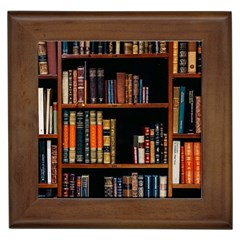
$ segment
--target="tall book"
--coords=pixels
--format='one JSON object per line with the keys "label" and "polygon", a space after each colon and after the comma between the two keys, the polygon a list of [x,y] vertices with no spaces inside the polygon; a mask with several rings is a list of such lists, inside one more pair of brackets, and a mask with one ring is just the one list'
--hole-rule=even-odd
{"label": "tall book", "polygon": [[151,126],[150,131],[150,163],[155,163],[155,131],[153,126]]}
{"label": "tall book", "polygon": [[47,183],[50,184],[52,183],[52,171],[51,169],[52,165],[51,150],[52,140],[48,140],[46,141],[47,145]]}
{"label": "tall book", "polygon": [[103,119],[103,147],[104,163],[106,164],[110,164],[111,162],[111,152],[110,148],[111,144],[110,135],[110,128],[111,124],[110,119]]}
{"label": "tall book", "polygon": [[103,163],[103,112],[101,111],[97,111],[97,163]]}
{"label": "tall book", "polygon": [[68,103],[71,104],[73,103],[73,70],[68,70]]}
{"label": "tall book", "polygon": [[76,157],[76,111],[70,111],[69,114],[69,163],[75,163]]}
{"label": "tall book", "polygon": [[200,184],[201,182],[201,142],[194,142],[193,145],[193,167],[194,171],[193,178],[193,183],[196,184]]}
{"label": "tall book", "polygon": [[49,128],[50,130],[50,109],[52,94],[52,89],[50,88],[48,88],[47,91],[46,107],[46,113],[45,124],[46,128],[45,133],[48,134],[50,133]]}
{"label": "tall book", "polygon": [[150,127],[144,127],[144,137],[145,153],[145,162],[146,164],[150,163]]}
{"label": "tall book", "polygon": [[62,76],[62,103],[64,104],[68,104],[68,94],[69,96],[68,89],[68,85],[69,87],[68,80],[68,71],[63,71]]}
{"label": "tall book", "polygon": [[47,41],[47,52],[48,62],[48,66],[49,74],[56,75],[57,73],[57,49],[56,42],[54,41]]}
{"label": "tall book", "polygon": [[58,124],[57,117],[58,113],[57,106],[57,102],[53,102],[53,134],[57,134],[58,130]]}
{"label": "tall book", "polygon": [[132,79],[133,89],[133,103],[138,103],[139,101],[139,75],[133,75],[133,81]]}
{"label": "tall book", "polygon": [[111,164],[115,164],[116,162],[116,119],[110,119],[110,152],[111,160]]}
{"label": "tall book", "polygon": [[95,164],[96,162],[97,164],[97,119],[96,112],[95,110],[91,110],[90,113],[90,162]]}
{"label": "tall book", "polygon": [[125,101],[125,72],[117,72],[116,75],[117,91],[117,103],[123,104]]}
{"label": "tall book", "polygon": [[84,161],[84,112],[82,111],[77,111],[76,114],[76,162],[79,163],[83,163]]}
{"label": "tall book", "polygon": [[202,113],[201,106],[201,96],[196,96],[195,99],[195,132],[197,133],[201,133],[202,129],[201,131],[201,120],[202,116],[201,118]]}
{"label": "tall book", "polygon": [[178,133],[184,133],[184,129],[185,113],[185,96],[186,88],[185,86],[181,86],[180,89],[180,95],[179,112],[179,118]]}
{"label": "tall book", "polygon": [[97,102],[100,103],[104,103],[104,69],[102,68],[98,68],[97,71]]}
{"label": "tall book", "polygon": [[42,140],[39,140],[39,149],[38,147],[39,151],[38,153],[39,159],[39,183],[47,183],[47,164],[46,147],[46,141]]}
{"label": "tall book", "polygon": [[145,162],[145,152],[144,139],[144,135],[139,135],[138,138],[138,163],[140,164],[144,164]]}
{"label": "tall book", "polygon": [[180,93],[180,87],[178,86],[174,86],[173,89],[173,133],[178,133],[179,116],[179,109]]}
{"label": "tall book", "polygon": [[188,43],[186,42],[179,42],[178,49],[179,50],[178,55],[178,72],[181,73],[187,73],[188,67]]}
{"label": "tall book", "polygon": [[184,142],[184,147],[185,153],[184,151],[185,157],[185,183],[188,184],[193,184],[193,153],[194,149],[193,148],[193,142]]}
{"label": "tall book", "polygon": [[41,41],[39,42],[38,43],[38,57],[39,73],[41,75],[45,75],[49,73],[48,69],[47,56],[47,45],[45,41]]}
{"label": "tall book", "polygon": [[89,71],[89,83],[90,97],[89,95],[90,99],[90,103],[95,103],[93,104],[97,103],[97,76],[96,78],[97,71],[96,73],[96,68],[90,68]]}
{"label": "tall book", "polygon": [[38,88],[38,120],[39,130],[39,134],[44,134],[44,98],[43,100],[44,96],[44,89],[42,88]]}
{"label": "tall book", "polygon": [[69,111],[67,110],[63,110],[63,163],[68,163],[69,161]]}
{"label": "tall book", "polygon": [[76,104],[78,100],[77,97],[78,83],[78,74],[76,69],[74,69],[73,72],[73,82],[72,80],[73,88],[73,104]]}
{"label": "tall book", "polygon": [[77,71],[77,102],[80,103],[84,103],[84,82],[85,70],[83,65],[79,65],[81,66],[78,66]]}
{"label": "tall book", "polygon": [[196,50],[197,45],[195,41],[190,41],[192,42],[188,42],[188,73],[196,73],[196,66],[197,52],[197,48]]}
{"label": "tall book", "polygon": [[85,142],[84,150],[85,148],[84,157],[84,162],[88,164],[89,162],[90,164],[90,111],[86,110],[88,111],[85,111],[84,122],[84,144]]}
{"label": "tall book", "polygon": [[174,41],[173,44],[173,74],[179,73],[178,72],[178,41]]}
{"label": "tall book", "polygon": [[194,133],[195,131],[195,102],[194,89],[187,89],[186,96],[185,113],[185,132],[188,133]]}
{"label": "tall book", "polygon": [[180,182],[180,148],[181,144],[180,141],[173,140],[175,141],[173,141],[172,154],[172,183],[175,184],[179,184]]}

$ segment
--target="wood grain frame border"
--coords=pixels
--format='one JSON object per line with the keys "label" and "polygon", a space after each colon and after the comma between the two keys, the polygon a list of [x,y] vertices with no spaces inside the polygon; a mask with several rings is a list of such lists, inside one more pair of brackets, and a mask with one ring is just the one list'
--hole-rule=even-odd
{"label": "wood grain frame border", "polygon": [[[9,224],[10,228],[159,228],[232,229],[232,78],[232,51],[231,12],[8,12],[8,41],[9,127]],[[202,199],[81,199],[38,199],[38,131],[37,90],[38,86],[37,75],[37,40],[75,40],[77,39],[104,39],[115,40],[130,39],[203,40],[202,104],[203,116],[203,170]]]}

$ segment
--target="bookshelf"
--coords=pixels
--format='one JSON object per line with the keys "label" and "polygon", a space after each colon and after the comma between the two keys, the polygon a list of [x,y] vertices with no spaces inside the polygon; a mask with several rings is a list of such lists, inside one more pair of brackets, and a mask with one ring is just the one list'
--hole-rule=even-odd
{"label": "bookshelf", "polygon": [[[121,51],[117,54],[113,51],[109,53],[110,42],[116,48],[116,41],[108,41],[100,42],[95,40],[87,41],[55,41],[55,63],[58,67],[55,73],[38,74],[39,86],[47,88],[51,82],[57,101],[57,116],[58,134],[39,134],[39,140],[57,143],[57,182],[47,184],[40,182],[39,187],[42,193],[44,189],[50,190],[54,189],[53,197],[69,197],[70,187],[70,175],[73,179],[71,187],[75,193],[70,197],[76,197],[77,186],[83,191],[77,184],[77,175],[80,183],[82,174],[88,175],[87,187],[90,192],[89,198],[96,196],[101,198],[110,197],[105,195],[106,187],[105,179],[112,180],[111,191],[116,193],[109,196],[115,198],[125,198],[121,194],[117,195],[117,191],[123,192],[125,186],[122,181],[125,176],[131,176],[137,173],[137,192],[140,181],[138,175],[141,177],[150,176],[149,191],[153,194],[153,184],[157,184],[157,195],[148,195],[143,197],[155,197],[160,198],[160,176],[166,178],[164,198],[175,198],[174,189],[198,189],[198,193],[189,191],[184,197],[195,198],[201,198],[201,144],[199,152],[200,156],[198,164],[198,182],[194,184],[193,180],[187,184],[183,180],[179,179],[177,184],[173,181],[175,169],[173,155],[173,141],[179,141],[182,146],[187,142],[196,142],[201,143],[201,129],[199,133],[185,131],[181,133],[174,132],[173,128],[174,116],[174,98],[173,93],[174,87],[184,85],[201,95],[201,69],[197,71],[198,50],[196,40],[195,44],[193,64],[195,68],[194,73],[188,73],[188,69],[183,73],[179,73],[179,69],[174,71],[174,41],[134,41],[139,51],[124,54],[126,41],[120,41]],[[116,119],[116,127],[113,138],[115,145],[113,154],[111,150],[112,146],[106,148],[104,144],[104,119],[105,115],[110,119]],[[91,121],[86,124],[87,114],[101,114],[100,125],[95,123],[95,127],[101,131],[100,136],[95,129],[94,137],[100,144],[100,152],[91,152],[91,142],[92,138]],[[74,156],[71,160],[70,145],[64,150],[66,136],[68,145],[73,138]],[[98,69],[103,69],[103,89],[99,92],[101,78],[98,75]],[[134,135],[138,142],[139,135],[143,137],[143,148],[139,148],[140,142],[134,145]],[[182,174],[187,170],[180,170],[186,163],[180,162],[178,168],[178,175]],[[153,127],[155,123],[161,124],[161,136],[157,134],[157,129]],[[71,132],[71,113],[74,114],[74,132]],[[97,53],[101,44],[105,44],[106,52]],[[97,101],[92,102],[91,92],[94,87]],[[191,164],[191,179],[194,174],[193,165],[194,159],[192,155]],[[144,42],[146,46],[145,52],[140,53],[140,47]],[[195,99],[192,99],[192,114],[195,114]],[[90,72],[92,68],[96,71],[95,76],[91,77]],[[66,135],[64,122],[67,116],[67,133]],[[187,106],[188,97],[186,95],[183,103]],[[105,160],[109,150],[110,161]],[[82,54],[80,48],[81,44],[85,47]],[[154,176],[158,176],[157,182],[153,183]],[[143,157],[140,161],[140,153],[143,149]],[[98,95],[102,95],[103,99],[99,102]],[[85,159],[88,148],[89,159]],[[146,177],[143,188],[147,188]],[[95,116],[94,122],[98,122],[98,116]],[[192,123],[195,130],[195,116]],[[115,160],[111,159],[112,154],[116,155]],[[82,159],[78,159],[79,155],[81,150]],[[79,52],[74,53],[76,45]],[[147,127],[148,135],[143,131]],[[108,83],[113,80],[113,87]],[[95,81],[95,85],[91,85],[91,81]],[[48,164],[44,171],[48,172]],[[86,134],[91,135],[86,140]],[[178,47],[182,43],[177,41]],[[188,55],[188,48],[184,52]],[[146,87],[150,93],[146,94]],[[119,186],[115,183],[119,179]],[[68,98],[63,99],[66,93]],[[177,57],[181,55],[178,50]],[[66,80],[68,85],[63,85]],[[117,94],[122,94],[121,99]],[[82,117],[77,117],[78,112]],[[96,159],[91,159],[94,154]],[[199,64],[203,64],[200,59]],[[178,153],[180,159],[180,149]],[[161,45],[165,46],[160,49]],[[129,185],[133,185],[133,181]]]}
{"label": "bookshelf", "polygon": [[[42,228],[46,227],[61,228],[200,228],[228,229],[232,228],[232,205],[231,106],[231,13],[224,12],[186,13],[177,12],[159,13],[155,12],[147,13],[97,13],[19,12],[8,12],[9,42],[9,188],[9,227],[14,228]],[[144,113],[152,122],[158,116],[163,116],[163,122],[173,124],[173,87],[188,86],[196,86],[203,98],[202,107],[202,114],[203,133],[175,133],[171,126],[167,123],[168,143],[168,160],[172,159],[173,142],[202,142],[202,166],[203,180],[201,184],[176,184],[171,182],[173,165],[171,161],[166,164],[136,164],[128,162],[125,151],[117,151],[120,155],[113,164],[65,164],[60,160],[62,151],[58,149],[58,184],[39,183],[38,142],[50,140],[62,149],[63,136],[62,125],[59,124],[57,133],[52,135],[48,133],[38,134],[38,87],[52,88],[57,102],[58,117],[57,124],[62,122],[62,114],[65,110],[82,111],[100,110],[108,118],[116,116],[117,120],[123,122],[125,116],[133,116],[138,119],[139,126],[145,125],[140,115]],[[163,68],[166,72],[164,80],[166,84],[162,93],[168,93],[159,101],[153,101],[148,104],[129,105],[120,103],[103,104],[101,108],[91,103],[75,104],[61,104],[61,80],[62,70],[69,70],[68,66],[76,66],[81,62],[88,61],[110,63],[131,61],[139,63],[149,61],[167,65],[173,56],[173,48],[168,48],[167,56],[142,56],[135,59],[131,56],[110,57],[96,56],[87,58],[77,56],[66,58],[57,54],[57,74],[42,76],[38,75],[36,47],[39,40],[46,41],[64,40],[73,41],[81,39],[99,41],[105,39],[113,41],[137,38],[145,40],[151,39],[167,41],[179,39],[189,41],[203,40],[203,74],[185,74],[173,73],[173,65]],[[92,185],[103,189],[103,176],[115,176],[122,175],[129,176],[133,171],[143,175],[149,173],[157,175],[161,172],[168,176],[168,196],[164,198],[105,198],[101,191],[96,191],[90,186],[89,198],[63,198],[61,183],[65,173],[77,173],[86,179],[86,175],[97,175]],[[133,117],[128,122],[117,126],[134,126]],[[131,133],[126,145],[132,143],[132,131]],[[62,50],[58,44],[57,52]],[[139,65],[139,71],[145,69]],[[219,52],[219,48],[226,49]],[[20,39],[16,45],[16,39]],[[120,133],[124,133],[122,127]]]}

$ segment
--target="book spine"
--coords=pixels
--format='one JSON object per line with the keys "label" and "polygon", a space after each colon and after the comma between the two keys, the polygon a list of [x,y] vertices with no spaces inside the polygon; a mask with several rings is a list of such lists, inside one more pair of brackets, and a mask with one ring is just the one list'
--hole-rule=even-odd
{"label": "book spine", "polygon": [[85,52],[85,42],[84,41],[80,41],[79,44],[79,52],[82,56]]}
{"label": "book spine", "polygon": [[125,96],[124,98],[125,92],[125,72],[118,72],[116,73],[117,89],[117,103],[123,104],[125,101]]}
{"label": "book spine", "polygon": [[173,89],[173,133],[178,133],[179,116],[179,109],[180,87],[174,86]]}
{"label": "book spine", "polygon": [[38,120],[39,130],[39,134],[44,134],[44,102],[43,95],[44,89],[42,88],[38,88]]}
{"label": "book spine", "polygon": [[161,124],[157,123],[154,125],[155,135],[155,163],[159,164],[160,162],[160,125]]}
{"label": "book spine", "polygon": [[72,50],[73,54],[75,55],[79,54],[80,50],[79,52],[79,42],[78,41],[74,41],[73,43]]}
{"label": "book spine", "polygon": [[168,164],[168,134],[166,133],[162,134],[164,135],[164,155],[163,162],[164,164]]}
{"label": "book spine", "polygon": [[90,53],[90,41],[86,41],[85,44],[85,54],[89,55]]}
{"label": "book spine", "polygon": [[102,68],[98,68],[97,71],[97,102],[100,103],[104,103],[104,69]]}
{"label": "book spine", "polygon": [[69,114],[69,163],[75,163],[76,157],[76,111],[70,111]]}
{"label": "book spine", "polygon": [[110,137],[110,124],[111,124],[109,119],[103,119],[103,147],[104,163],[106,164],[110,164],[111,162],[110,148],[111,144]]}
{"label": "book spine", "polygon": [[194,90],[192,89],[188,89],[187,92],[187,98],[185,116],[186,114],[186,132],[189,133],[194,133],[195,131],[195,103]]}
{"label": "book spine", "polygon": [[152,196],[152,176],[150,175],[144,175],[144,197],[147,198],[151,198]]}
{"label": "book spine", "polygon": [[197,51],[196,46],[197,48],[196,42],[188,42],[188,73],[196,73],[196,63],[197,55]]}
{"label": "book spine", "polygon": [[159,193],[160,198],[166,198],[167,196],[167,176],[159,176],[159,191],[160,195]]}
{"label": "book spine", "polygon": [[139,101],[139,76],[137,75],[133,75],[133,82],[132,80],[133,84],[133,103],[138,103]]}
{"label": "book spine", "polygon": [[97,111],[93,110],[91,111],[90,112],[90,162],[95,164],[96,162],[97,164],[97,125],[96,112]]}
{"label": "book spine", "polygon": [[104,197],[109,198],[113,198],[113,177],[104,177]]}
{"label": "book spine", "polygon": [[180,97],[179,112],[179,124],[178,129],[179,127],[178,132],[180,133],[184,133],[184,123],[185,107],[185,95],[186,87],[182,86],[180,88]]}
{"label": "book spine", "polygon": [[132,196],[132,177],[130,176],[123,176],[123,197],[127,198],[131,198]]}
{"label": "book spine", "polygon": [[76,116],[76,162],[79,163],[83,163],[84,161],[84,115],[83,111],[77,111]]}
{"label": "book spine", "polygon": [[138,196],[139,198],[143,198],[144,196],[144,176],[142,175],[138,175]]}
{"label": "book spine", "polygon": [[53,134],[57,134],[58,132],[58,124],[57,117],[58,113],[57,106],[57,102],[53,102]]}
{"label": "book spine", "polygon": [[117,177],[117,196],[118,198],[122,198],[123,196],[123,190],[122,181],[122,177]]}
{"label": "book spine", "polygon": [[52,164],[51,153],[51,149],[52,141],[50,140],[45,141],[47,142],[47,183],[50,184],[52,183],[52,172],[51,168]]}
{"label": "book spine", "polygon": [[74,173],[70,173],[69,178],[69,196],[70,198],[74,198],[75,196],[75,183],[76,185],[75,179],[75,175]]}
{"label": "book spine", "polygon": [[201,184],[201,143],[199,142],[194,142],[193,145],[193,149],[194,155],[193,159],[194,163],[193,170],[194,168],[194,172],[193,177],[194,175],[193,183],[196,184]]}
{"label": "book spine", "polygon": [[150,128],[148,127],[144,127],[144,137],[145,153],[145,162],[146,164],[150,163]]}
{"label": "book spine", "polygon": [[101,111],[97,111],[97,163],[103,163],[103,112]]}
{"label": "book spine", "polygon": [[66,41],[62,41],[62,54],[68,54],[69,53],[68,50],[68,42]]}
{"label": "book spine", "polygon": [[77,176],[76,179],[76,197],[79,198],[81,197],[81,184],[82,186],[81,181],[81,176]]}
{"label": "book spine", "polygon": [[140,164],[144,164],[145,162],[145,154],[144,139],[144,135],[139,135],[138,138],[138,163]]}
{"label": "book spine", "polygon": [[150,130],[150,162],[151,164],[155,163],[155,131],[153,127],[151,127]]}
{"label": "book spine", "polygon": [[185,184],[185,157],[184,150],[184,146],[181,146],[180,149],[180,174],[181,184]]}
{"label": "book spine", "polygon": [[154,198],[158,198],[159,196],[159,175],[153,175],[151,176],[152,180],[152,197]]}
{"label": "book spine", "polygon": [[132,196],[133,198],[137,198],[138,196],[138,174],[137,172],[133,172],[132,175]]}
{"label": "book spine", "polygon": [[77,68],[77,80],[78,78],[77,83],[77,102],[80,103],[84,103],[84,78],[85,72],[84,65],[83,67],[82,65]]}
{"label": "book spine", "polygon": [[86,164],[89,164],[90,162],[90,113],[89,111],[85,111],[85,117],[84,122],[85,120],[84,124],[85,126],[84,130],[84,134],[85,138],[84,137],[85,142],[85,146],[84,147],[85,151],[84,160]]}
{"label": "book spine", "polygon": [[63,163],[68,163],[69,161],[69,114],[68,110],[63,110]]}
{"label": "book spine", "polygon": [[193,184],[193,142],[184,142],[185,158],[185,180],[186,184]]}
{"label": "book spine", "polygon": [[162,123],[160,123],[160,163],[164,164],[162,163],[164,163],[164,128]]}
{"label": "book spine", "polygon": [[188,54],[188,43],[186,42],[179,42],[178,49],[179,49],[178,56],[178,69],[179,67],[178,72],[181,73],[187,73],[188,64],[187,62],[188,58],[187,60]]}
{"label": "book spine", "polygon": [[94,103],[93,104],[97,103],[97,84],[96,80],[97,82],[96,77],[96,68],[90,68],[89,71],[89,78],[90,86],[89,84],[90,92],[90,103]]}
{"label": "book spine", "polygon": [[55,40],[54,42],[52,41],[48,41],[47,44],[47,52],[48,62],[48,66],[49,74],[51,74],[56,75],[57,73],[57,49]]}
{"label": "book spine", "polygon": [[64,198],[68,198],[69,196],[69,173],[63,173],[63,196]]}
{"label": "book spine", "polygon": [[73,72],[73,104],[76,104],[78,100],[77,98],[78,84],[78,74],[76,69],[74,69]]}
{"label": "book spine", "polygon": [[111,164],[115,164],[116,162],[116,119],[110,119],[110,152],[111,160]]}
{"label": "book spine", "polygon": [[195,129],[196,133],[201,133],[201,96],[196,96],[195,99]]}
{"label": "book spine", "polygon": [[197,73],[201,73],[202,71],[202,43],[201,41],[197,41]]}
{"label": "book spine", "polygon": [[85,198],[89,197],[89,175],[82,175],[82,180],[81,191],[81,195],[84,199]]}
{"label": "book spine", "polygon": [[113,177],[113,197],[116,198],[117,198],[117,177]]}
{"label": "book spine", "polygon": [[73,72],[72,70],[68,70],[68,103],[71,104],[73,103]]}
{"label": "book spine", "polygon": [[38,42],[38,57],[39,73],[41,75],[47,75],[49,73],[48,68],[47,50],[47,46],[46,42],[42,41],[40,42]]}
{"label": "book spine", "polygon": [[62,76],[62,103],[64,104],[68,104],[68,97],[69,99],[68,94],[69,96],[68,91],[68,71],[63,71]]}
{"label": "book spine", "polygon": [[127,95],[128,103],[130,103],[130,105],[133,101],[133,76],[132,74],[128,74],[127,77]]}
{"label": "book spine", "polygon": [[165,41],[160,41],[160,53],[165,54],[163,53],[167,53],[167,42]]}
{"label": "book spine", "polygon": [[173,163],[172,172],[172,183],[175,184],[179,184],[180,182],[180,141],[173,141],[172,156],[172,165]]}
{"label": "book spine", "polygon": [[179,73],[178,72],[178,41],[173,41],[173,74]]}
{"label": "book spine", "polygon": [[39,183],[47,183],[47,166],[46,149],[46,145],[45,147],[46,142],[43,140],[39,140]]}
{"label": "book spine", "polygon": [[50,130],[50,107],[51,101],[52,89],[50,88],[48,88],[47,91],[46,107],[46,112],[45,125],[46,129],[45,130],[45,134],[49,134],[50,133],[49,128]]}
{"label": "book spine", "polygon": [[57,184],[57,175],[58,177],[57,164],[58,160],[57,155],[57,145],[53,144],[51,146],[51,170],[52,168],[51,175],[51,181],[52,179],[51,183],[53,184]]}

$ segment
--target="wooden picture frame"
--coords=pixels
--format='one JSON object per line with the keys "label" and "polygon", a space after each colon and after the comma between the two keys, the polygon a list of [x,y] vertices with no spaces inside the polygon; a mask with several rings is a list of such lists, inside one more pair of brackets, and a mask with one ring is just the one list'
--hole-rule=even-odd
{"label": "wooden picture frame", "polygon": [[[231,12],[226,12],[8,12],[8,31],[9,129],[9,224],[10,228],[174,228],[215,229],[232,229],[232,118],[231,101],[232,81]],[[154,199],[80,199],[38,199],[38,145],[37,74],[37,41],[42,40],[107,39],[119,40],[124,39],[135,39],[137,34],[138,39],[187,40],[203,40],[202,107],[203,115],[202,124],[203,128],[202,141],[203,170],[202,199],[161,199],[161,201]]]}

